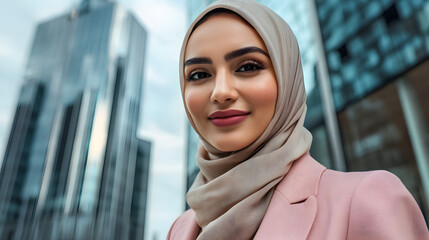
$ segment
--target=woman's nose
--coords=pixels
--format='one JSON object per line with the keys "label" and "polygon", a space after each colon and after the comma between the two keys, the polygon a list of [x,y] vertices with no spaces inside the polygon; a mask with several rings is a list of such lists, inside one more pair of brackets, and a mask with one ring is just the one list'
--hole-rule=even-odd
{"label": "woman's nose", "polygon": [[210,101],[217,103],[234,102],[237,98],[238,97],[238,93],[235,88],[233,78],[230,74],[226,73],[221,73],[223,74],[217,74],[216,78],[215,79],[215,84],[211,97]]}

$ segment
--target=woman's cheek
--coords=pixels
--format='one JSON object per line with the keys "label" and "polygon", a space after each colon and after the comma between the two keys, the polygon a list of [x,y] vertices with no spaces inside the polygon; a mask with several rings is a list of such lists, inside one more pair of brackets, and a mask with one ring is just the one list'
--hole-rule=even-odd
{"label": "woman's cheek", "polygon": [[276,84],[268,83],[263,86],[261,86],[259,96],[260,96],[259,101],[264,107],[271,108],[275,109],[275,107],[277,99],[277,86]]}
{"label": "woman's cheek", "polygon": [[206,101],[204,101],[204,91],[199,91],[194,87],[190,87],[186,89],[185,90],[185,101],[187,109],[191,115],[192,119],[196,125],[197,123],[198,125],[198,117],[202,115],[204,112]]}
{"label": "woman's cheek", "polygon": [[263,110],[269,109],[274,110],[276,105],[277,97],[277,83],[274,77],[270,76],[265,76],[254,81],[250,84],[248,83],[246,87],[246,91],[241,92],[246,95],[246,99],[250,102],[255,106],[262,107]]}

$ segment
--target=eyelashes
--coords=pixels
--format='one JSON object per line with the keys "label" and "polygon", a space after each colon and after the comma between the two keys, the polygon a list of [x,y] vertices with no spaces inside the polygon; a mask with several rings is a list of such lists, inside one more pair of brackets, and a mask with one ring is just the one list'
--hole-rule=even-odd
{"label": "eyelashes", "polygon": [[212,76],[208,73],[204,71],[197,70],[192,72],[187,76],[186,75],[186,80],[189,81],[195,81],[211,77]]}
{"label": "eyelashes", "polygon": [[239,67],[235,72],[252,72],[260,70],[265,69],[264,65],[256,61],[252,60],[247,60],[242,63],[241,63]]}
{"label": "eyelashes", "polygon": [[[234,72],[241,74],[248,74],[260,71],[261,70],[265,69],[265,66],[261,63],[257,61],[253,60],[247,60],[242,62],[241,62],[237,68]],[[192,71],[186,76],[186,80],[191,82],[210,78],[212,76],[208,71],[200,69],[199,69]]]}

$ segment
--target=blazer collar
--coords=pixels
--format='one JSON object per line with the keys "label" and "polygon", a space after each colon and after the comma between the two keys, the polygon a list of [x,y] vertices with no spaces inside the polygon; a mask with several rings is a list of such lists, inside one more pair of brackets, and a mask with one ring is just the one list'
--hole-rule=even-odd
{"label": "blazer collar", "polygon": [[277,186],[276,190],[282,193],[291,204],[304,201],[312,195],[317,196],[318,187],[320,179],[322,174],[326,168],[315,160],[307,153],[293,163],[292,167],[283,179]]}
{"label": "blazer collar", "polygon": [[309,154],[306,154],[294,162],[290,170],[277,186],[264,217],[254,239],[256,240],[263,239],[277,240],[294,239],[307,239],[315,219],[317,211],[317,194],[320,177],[326,168],[313,159]]}
{"label": "blazer collar", "polygon": [[[315,217],[317,209],[317,202],[316,198],[317,194],[319,180],[323,172],[326,168],[313,159],[309,154],[306,154],[294,162],[291,168],[287,174],[277,186],[275,191],[281,194],[274,194],[260,227],[254,239],[303,239],[307,238]],[[196,239],[200,230],[200,228],[195,220],[195,214],[193,210],[189,210],[179,218],[175,224],[176,231],[171,232],[168,239]]]}

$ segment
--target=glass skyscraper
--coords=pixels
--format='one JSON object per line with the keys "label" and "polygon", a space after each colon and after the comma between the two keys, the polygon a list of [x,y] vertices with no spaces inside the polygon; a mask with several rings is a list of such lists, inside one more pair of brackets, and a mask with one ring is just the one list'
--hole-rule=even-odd
{"label": "glass skyscraper", "polygon": [[25,72],[22,86],[0,173],[0,239],[142,239],[144,235],[144,225],[150,152],[150,143],[136,137],[140,106],[146,38],[146,32],[134,16],[115,3],[99,0],[90,1],[84,0],[79,7],[70,13],[39,24],[37,28]]}
{"label": "glass skyscraper", "polygon": [[399,177],[417,201],[425,215],[429,214],[429,100],[428,93],[429,89],[429,2],[424,0],[382,0],[378,1],[360,0],[315,0],[323,45],[343,144],[347,170],[354,171],[384,169],[391,171]]}

